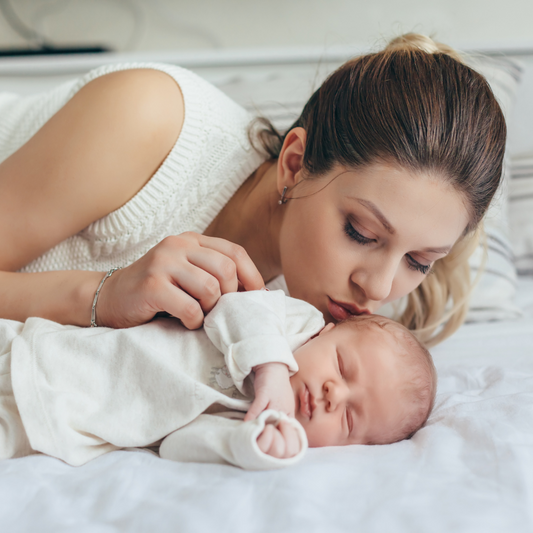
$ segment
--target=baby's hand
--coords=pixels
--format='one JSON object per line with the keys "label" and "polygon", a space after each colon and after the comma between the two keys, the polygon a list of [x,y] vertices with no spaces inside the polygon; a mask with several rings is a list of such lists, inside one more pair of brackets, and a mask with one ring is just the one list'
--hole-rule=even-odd
{"label": "baby's hand", "polygon": [[261,451],[266,454],[281,459],[291,458],[299,453],[301,445],[298,433],[292,424],[286,420],[281,420],[277,427],[271,424],[267,424],[265,428],[258,438],[257,443]]}
{"label": "baby's hand", "polygon": [[267,409],[273,409],[284,413],[294,418],[295,403],[294,394],[290,383],[288,367],[282,363],[267,363],[254,368],[255,378],[254,384],[255,394],[255,398],[246,415],[243,421],[248,421],[255,420],[260,413]]}

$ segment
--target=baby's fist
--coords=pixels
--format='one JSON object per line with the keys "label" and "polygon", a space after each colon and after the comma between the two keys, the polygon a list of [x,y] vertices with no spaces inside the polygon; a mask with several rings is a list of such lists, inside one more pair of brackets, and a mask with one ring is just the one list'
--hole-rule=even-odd
{"label": "baby's fist", "polygon": [[257,440],[258,446],[262,452],[273,457],[281,459],[286,459],[296,456],[300,451],[301,445],[298,433],[294,426],[286,420],[281,420],[277,427],[271,424],[267,424]]}

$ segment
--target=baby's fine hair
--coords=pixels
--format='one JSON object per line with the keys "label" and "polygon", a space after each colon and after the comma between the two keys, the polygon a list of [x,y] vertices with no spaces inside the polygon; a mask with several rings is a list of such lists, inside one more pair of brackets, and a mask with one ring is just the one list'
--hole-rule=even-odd
{"label": "baby's fine hair", "polygon": [[410,405],[394,432],[386,436],[383,441],[369,443],[373,444],[388,444],[411,438],[426,422],[434,406],[437,384],[437,373],[431,355],[425,346],[418,340],[414,334],[401,324],[390,319],[379,315],[362,315],[349,318],[339,324],[344,324],[359,328],[378,327],[392,335],[395,341],[399,352],[398,356],[405,359],[406,370],[409,377],[402,390]]}

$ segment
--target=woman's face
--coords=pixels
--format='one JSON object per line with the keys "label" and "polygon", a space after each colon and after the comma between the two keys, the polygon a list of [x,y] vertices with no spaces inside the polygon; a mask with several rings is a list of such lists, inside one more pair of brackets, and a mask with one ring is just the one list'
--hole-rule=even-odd
{"label": "woman's face", "polygon": [[342,320],[350,314],[374,313],[385,303],[396,300],[414,290],[430,272],[435,261],[444,257],[462,234],[468,222],[468,213],[459,193],[441,180],[425,175],[414,175],[408,171],[384,164],[376,164],[366,168],[349,171],[339,166],[322,178],[304,181],[288,192],[289,201],[279,208],[286,210],[280,232],[280,251],[282,268],[291,296],[308,301],[324,313],[327,322]]}

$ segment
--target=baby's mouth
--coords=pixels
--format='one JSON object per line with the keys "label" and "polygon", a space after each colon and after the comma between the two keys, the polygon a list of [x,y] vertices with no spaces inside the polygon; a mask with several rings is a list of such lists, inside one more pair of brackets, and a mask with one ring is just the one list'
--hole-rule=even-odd
{"label": "baby's mouth", "polygon": [[301,414],[310,420],[312,417],[312,407],[311,396],[309,390],[305,384],[304,387],[301,391],[299,395],[300,403],[300,410]]}

